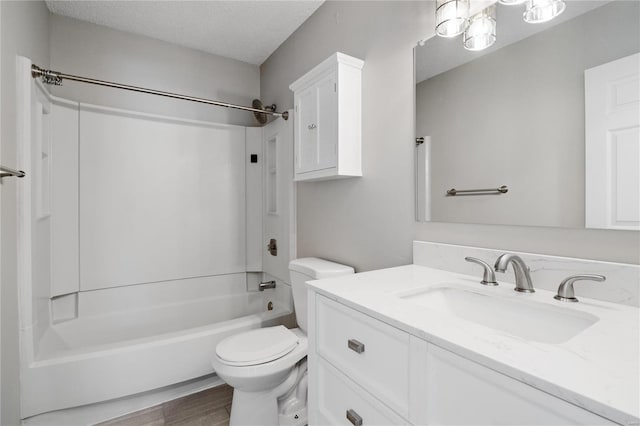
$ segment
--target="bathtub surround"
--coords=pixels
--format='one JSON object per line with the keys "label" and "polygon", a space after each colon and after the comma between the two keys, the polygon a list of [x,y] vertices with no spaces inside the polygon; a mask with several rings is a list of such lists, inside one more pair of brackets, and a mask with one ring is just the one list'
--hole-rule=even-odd
{"label": "bathtub surround", "polygon": [[[290,287],[278,277],[276,289],[256,292],[246,274],[252,269],[263,270],[260,256],[248,258],[246,245],[261,244],[260,237],[246,241],[246,186],[262,187],[261,175],[245,173],[251,166],[245,147],[262,143],[263,131],[285,122],[281,120],[255,132],[245,127],[154,115],[51,98],[41,84],[29,76],[30,60],[20,57],[19,117],[27,126],[38,130],[20,136],[21,156],[31,173],[19,183],[20,210],[25,220],[20,222],[21,306],[21,345],[22,417],[29,417],[50,411],[115,399],[211,374],[211,349],[228,334],[279,323],[292,312]],[[292,171],[279,161],[278,176],[291,179]],[[277,137],[283,144],[292,137],[283,130]],[[288,238],[278,236],[283,248]],[[281,211],[292,203],[279,203]],[[278,186],[278,194],[287,193]]]}
{"label": "bathtub surround", "polygon": [[363,59],[367,65],[363,70],[363,114],[362,178],[339,181],[298,184],[298,252],[300,256],[315,255],[354,265],[358,271],[362,271],[411,263],[411,244],[414,239],[477,246],[486,246],[564,256],[640,264],[640,237],[637,232],[494,225],[481,225],[414,222],[414,115],[413,61],[412,50],[417,41],[433,35],[435,2],[352,2],[327,1],[261,66],[261,96],[283,108],[293,106],[293,97],[287,86],[333,52],[338,51]]}
{"label": "bathtub surround", "polygon": [[[49,65],[49,12],[43,2],[2,1],[0,4],[2,21],[0,38],[1,42],[1,105],[1,156],[3,164],[17,168],[24,167],[16,164],[17,154],[16,138],[17,134],[16,111],[16,55],[26,55],[44,64]],[[17,183],[15,179],[3,179],[0,187],[2,204],[1,252],[0,263],[1,339],[0,345],[1,381],[1,411],[0,425],[16,425],[20,423],[19,345],[18,334],[19,329],[18,308],[17,267],[17,232],[16,193]]]}

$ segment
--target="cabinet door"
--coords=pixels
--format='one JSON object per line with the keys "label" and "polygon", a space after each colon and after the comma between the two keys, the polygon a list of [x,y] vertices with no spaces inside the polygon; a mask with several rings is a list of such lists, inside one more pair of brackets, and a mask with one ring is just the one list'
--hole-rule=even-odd
{"label": "cabinet door", "polygon": [[532,387],[431,344],[428,344],[426,361],[427,372],[424,408],[426,412],[427,424],[440,425],[561,425],[612,425],[615,424],[599,416]]}
{"label": "cabinet door", "polygon": [[296,169],[296,173],[303,173],[315,170],[317,161],[317,150],[318,142],[317,119],[318,113],[316,87],[313,86],[306,89],[299,94],[295,105],[297,122],[295,123],[296,131],[295,145]]}
{"label": "cabinet door", "polygon": [[337,87],[336,73],[332,72],[316,84],[317,103],[317,157],[315,169],[320,170],[337,167],[338,120]]}
{"label": "cabinet door", "polygon": [[304,173],[337,167],[337,113],[336,73],[332,72],[326,76],[298,94],[296,100],[296,116],[298,121],[296,124],[296,174]]}

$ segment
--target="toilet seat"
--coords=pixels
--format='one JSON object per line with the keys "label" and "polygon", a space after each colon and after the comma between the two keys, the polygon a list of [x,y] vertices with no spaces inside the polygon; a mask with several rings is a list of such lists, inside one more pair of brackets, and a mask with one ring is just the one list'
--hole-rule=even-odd
{"label": "toilet seat", "polygon": [[285,327],[281,326],[268,327],[252,330],[228,337],[222,340],[216,347],[216,354],[220,362],[232,366],[252,366],[267,363],[283,357],[295,349],[298,345],[299,341],[299,337],[294,333]]}

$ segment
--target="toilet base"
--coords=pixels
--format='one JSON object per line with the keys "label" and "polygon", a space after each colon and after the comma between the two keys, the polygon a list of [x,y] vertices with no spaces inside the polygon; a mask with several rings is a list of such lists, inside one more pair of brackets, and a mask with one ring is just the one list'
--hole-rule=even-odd
{"label": "toilet base", "polygon": [[256,425],[275,426],[279,426],[279,417],[277,399],[275,395],[271,391],[253,392],[247,392],[234,389],[231,414],[230,417],[230,426],[252,426]]}
{"label": "toilet base", "polygon": [[234,389],[229,426],[279,426],[283,425],[292,426],[303,426],[307,424],[307,410],[306,406],[307,378],[306,359],[292,369],[290,373],[284,381],[274,389],[252,392]]}

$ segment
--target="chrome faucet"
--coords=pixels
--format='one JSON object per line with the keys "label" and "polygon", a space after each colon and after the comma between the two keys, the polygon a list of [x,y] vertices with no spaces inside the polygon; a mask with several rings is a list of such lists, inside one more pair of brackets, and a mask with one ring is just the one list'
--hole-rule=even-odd
{"label": "chrome faucet", "polygon": [[529,272],[529,270],[522,258],[513,254],[503,254],[496,260],[495,267],[495,271],[503,273],[505,272],[509,264],[512,264],[515,274],[515,282],[516,286],[514,290],[519,292],[530,293],[535,292]]}

